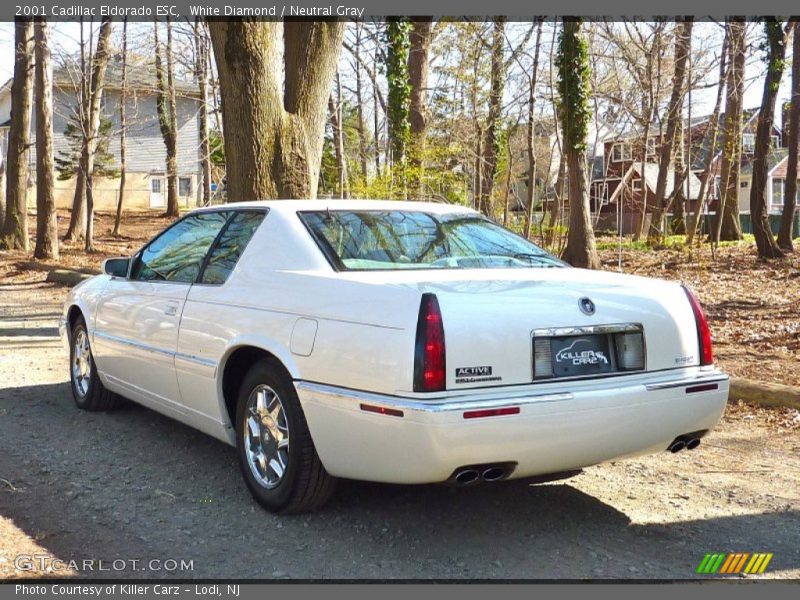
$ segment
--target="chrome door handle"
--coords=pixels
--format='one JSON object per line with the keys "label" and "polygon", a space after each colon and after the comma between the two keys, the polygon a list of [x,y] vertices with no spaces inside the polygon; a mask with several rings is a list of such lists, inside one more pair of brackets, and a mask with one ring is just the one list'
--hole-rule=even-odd
{"label": "chrome door handle", "polygon": [[178,308],[178,304],[168,304],[165,309],[164,313],[168,316],[173,316],[177,315]]}

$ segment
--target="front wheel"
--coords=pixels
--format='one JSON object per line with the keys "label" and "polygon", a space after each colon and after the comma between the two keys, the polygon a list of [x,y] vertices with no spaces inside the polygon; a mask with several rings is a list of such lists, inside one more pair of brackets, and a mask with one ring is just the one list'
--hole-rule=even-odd
{"label": "front wheel", "polygon": [[76,404],[80,409],[91,411],[105,411],[115,408],[119,402],[119,398],[104,387],[98,376],[90,344],[89,336],[84,319],[80,317],[72,326],[70,338],[70,378],[73,397]]}
{"label": "front wheel", "polygon": [[262,359],[249,370],[240,387],[237,409],[237,446],[240,465],[246,484],[257,501],[271,511],[281,513],[301,513],[320,507],[330,498],[335,486],[335,479],[326,472],[317,454],[298,398],[291,380],[281,367],[272,361]]}

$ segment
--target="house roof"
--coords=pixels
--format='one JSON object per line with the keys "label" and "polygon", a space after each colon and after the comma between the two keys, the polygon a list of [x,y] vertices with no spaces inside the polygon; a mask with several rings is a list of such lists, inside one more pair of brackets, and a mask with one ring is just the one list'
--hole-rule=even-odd
{"label": "house roof", "polygon": [[[127,64],[126,83],[127,89],[137,92],[148,92],[155,93],[159,87],[154,63]],[[75,89],[80,75],[76,68],[61,67],[54,70],[53,80],[56,87],[71,89]],[[109,61],[106,71],[105,84],[106,89],[120,89],[122,84],[122,62],[116,58]],[[175,77],[174,82],[177,95],[195,97],[200,95],[196,81],[183,79]]]}
{"label": "house roof", "polygon": [[[648,189],[654,194],[656,190],[659,170],[659,165],[652,163],[645,163],[644,179]],[[700,179],[693,173],[689,173],[689,198],[694,199],[699,197],[701,185]],[[674,188],[675,170],[670,167],[667,174],[666,183],[666,189],[665,193],[668,198],[672,193]],[[641,172],[641,163],[634,163],[633,169],[638,176]],[[685,189],[686,183],[684,180],[683,186]]]}

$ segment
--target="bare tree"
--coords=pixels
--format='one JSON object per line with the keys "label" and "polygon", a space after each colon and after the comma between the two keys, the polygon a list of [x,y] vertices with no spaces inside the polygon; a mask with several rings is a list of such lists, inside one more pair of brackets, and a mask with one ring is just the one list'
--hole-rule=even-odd
{"label": "bare tree", "polygon": [[120,96],[119,108],[120,126],[119,134],[120,138],[120,170],[119,193],[113,230],[112,235],[116,237],[120,236],[121,221],[126,183],[126,151],[127,121],[126,117],[127,91],[128,41],[127,28],[128,24],[127,17],[123,18],[122,41],[122,54]]}
{"label": "bare tree", "polygon": [[34,257],[40,259],[49,259],[58,258],[59,253],[57,223],[54,188],[53,124],[52,119],[53,108],[52,85],[52,66],[50,46],[50,33],[48,23],[42,16],[35,19],[35,77],[36,99],[36,146],[37,196],[37,231]]}
{"label": "bare tree", "polygon": [[337,167],[338,191],[340,199],[349,197],[347,162],[345,151],[343,117],[343,103],[340,76],[337,71],[336,78],[335,88],[336,100],[332,93],[329,100],[329,108],[331,115],[331,120],[333,136],[334,151]]}
{"label": "bare tree", "polygon": [[795,20],[793,24],[794,33],[792,67],[791,98],[788,119],[788,160],[785,189],[784,203],[778,238],[778,244],[780,248],[788,252],[793,252],[792,236],[793,232],[793,224],[796,208],[798,167],[798,146],[800,142],[800,20]]}
{"label": "bare tree", "polygon": [[15,24],[15,52],[14,75],[11,90],[11,119],[8,136],[5,222],[0,246],[12,249],[28,250],[27,202],[29,153],[32,101],[33,97],[34,53],[33,49],[34,35],[33,22],[29,19],[16,19]]}
{"label": "bare tree", "polygon": [[86,189],[86,220],[85,249],[88,253],[94,251],[93,233],[94,217],[94,163],[98,140],[98,135],[100,123],[101,101],[104,89],[105,75],[110,53],[110,41],[112,30],[112,20],[108,17],[104,17],[101,22],[97,45],[92,63],[92,68],[88,99],[88,135],[81,158],[81,167],[84,173]]}
{"label": "bare tree", "polygon": [[179,217],[177,158],[177,142],[178,132],[174,75],[174,65],[172,45],[172,22],[167,18],[166,25],[167,39],[164,51],[166,62],[166,74],[162,57],[162,53],[159,40],[159,23],[154,21],[155,57],[155,64],[157,83],[157,90],[156,99],[160,130],[166,149],[167,193],[167,208],[166,215],[170,217]]}
{"label": "bare tree", "polygon": [[786,46],[786,39],[779,20],[767,16],[764,23],[766,39],[768,45],[767,64],[762,101],[757,125],[753,163],[753,170],[750,203],[752,226],[760,259],[777,258],[783,256],[773,236],[768,219],[767,206],[767,187],[768,171],[767,160],[770,148],[776,100],[783,72]]}
{"label": "bare tree", "polygon": [[[719,65],[719,72],[716,99],[713,111],[708,121],[703,142],[708,149],[700,178],[700,186],[698,194],[696,210],[689,215],[687,226],[687,235],[686,242],[688,246],[692,246],[702,219],[703,208],[707,203],[707,199],[709,187],[708,183],[710,178],[714,162],[718,136],[720,112],[727,78],[728,64],[727,58],[729,38],[727,29],[720,52]],[[689,141],[689,147],[692,147],[692,135],[690,126]]]}
{"label": "bare tree", "polygon": [[684,94],[686,86],[686,68],[691,50],[691,39],[693,23],[692,17],[688,17],[678,25],[674,48],[674,70],[671,95],[667,110],[667,126],[665,135],[660,149],[659,164],[655,194],[655,206],[648,238],[653,242],[660,239],[664,225],[664,217],[670,208],[666,195],[666,188],[670,165],[674,165],[674,158],[678,128],[682,120],[682,109]]}
{"label": "bare tree", "polygon": [[525,226],[525,237],[530,239],[536,198],[536,171],[537,161],[535,148],[536,136],[536,120],[535,116],[536,100],[536,88],[538,75],[542,28],[543,18],[536,17],[536,38],[533,61],[529,76],[528,115],[526,140],[527,144],[528,164],[527,207]]}
{"label": "bare tree", "polygon": [[[91,49],[88,50],[89,57],[87,65],[87,43],[85,39],[83,18],[81,16],[79,34],[79,79],[75,86],[77,102],[75,109],[77,122],[80,130],[81,140],[81,151],[75,176],[76,182],[68,228],[64,238],[65,241],[76,241],[83,237],[86,226],[86,181],[84,167],[84,157],[89,136],[88,127],[89,84],[90,78]],[[90,27],[89,44],[91,45],[92,31]]]}
{"label": "bare tree", "polygon": [[198,17],[194,24],[195,54],[195,72],[200,94],[200,116],[199,120],[200,130],[200,150],[202,169],[202,203],[207,206],[211,200],[211,172],[210,149],[208,118],[208,69],[209,55],[207,33],[204,23]]}
{"label": "bare tree", "polygon": [[503,94],[506,76],[506,65],[503,54],[505,41],[505,17],[496,17],[493,22],[492,33],[489,110],[480,159],[480,184],[477,189],[479,194],[477,205],[478,209],[485,214],[490,215],[492,211],[491,199],[497,167],[498,144],[500,135]]}
{"label": "bare tree", "polygon": [[724,120],[724,132],[720,178],[720,188],[712,238],[712,244],[723,240],[729,241],[742,239],[742,234],[739,216],[738,201],[742,140],[743,99],[745,74],[746,24],[742,17],[728,18],[726,25],[726,34],[728,38],[729,63]]}
{"label": "bare tree", "polygon": [[421,174],[425,144],[425,138],[428,115],[426,102],[429,70],[429,55],[432,36],[432,18],[415,17],[412,23],[412,28],[409,35],[410,41],[410,48],[408,58],[408,64],[409,82],[411,87],[410,100],[410,160],[413,176],[410,189],[419,196],[421,192]]}
{"label": "bare tree", "polygon": [[[344,32],[344,21],[293,21],[283,23],[283,61],[281,57],[280,24],[272,22],[212,21],[209,26],[219,73],[225,141],[229,201],[238,201],[260,198],[316,198],[328,99]],[[282,69],[286,80],[279,80]]]}

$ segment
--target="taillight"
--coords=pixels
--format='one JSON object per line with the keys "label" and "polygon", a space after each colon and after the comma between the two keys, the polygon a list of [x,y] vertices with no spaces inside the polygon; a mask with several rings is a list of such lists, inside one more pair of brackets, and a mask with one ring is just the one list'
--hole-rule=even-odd
{"label": "taillight", "polygon": [[692,308],[696,324],[700,355],[700,366],[713,365],[713,355],[711,335],[707,320],[699,301],[693,292],[687,286],[682,286],[688,298]]}
{"label": "taillight", "polygon": [[415,349],[414,372],[414,392],[428,392],[443,391],[446,385],[445,340],[441,312],[435,294],[425,292],[422,296],[417,326]]}

